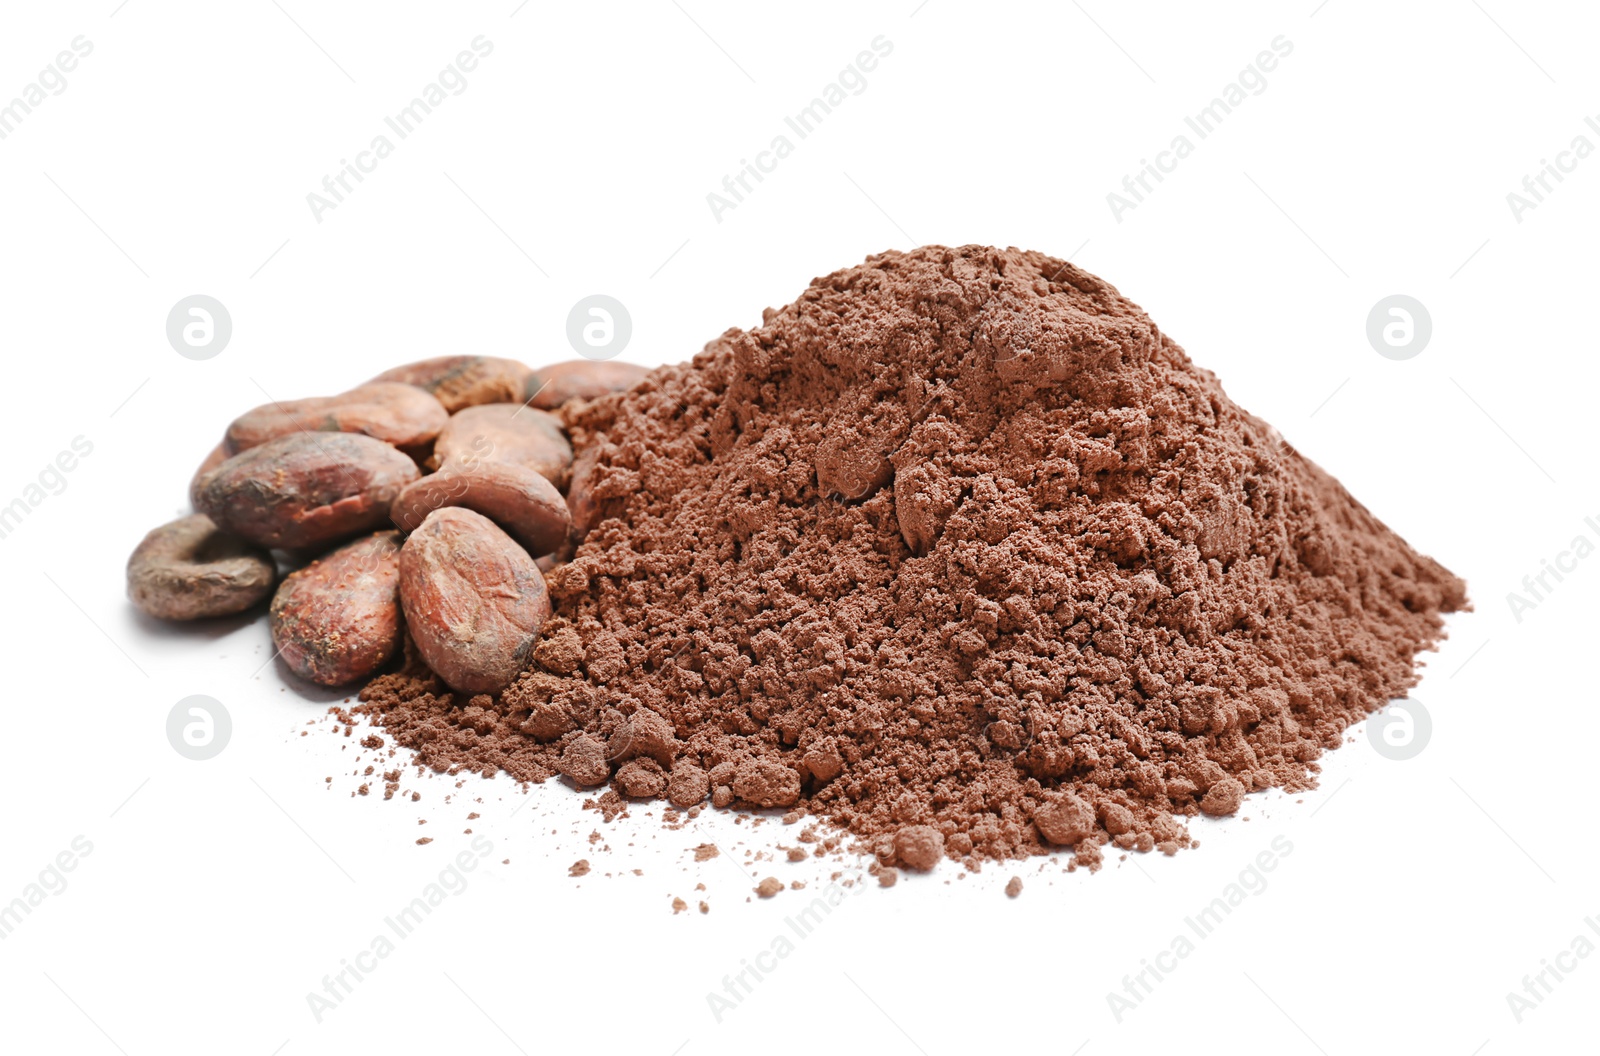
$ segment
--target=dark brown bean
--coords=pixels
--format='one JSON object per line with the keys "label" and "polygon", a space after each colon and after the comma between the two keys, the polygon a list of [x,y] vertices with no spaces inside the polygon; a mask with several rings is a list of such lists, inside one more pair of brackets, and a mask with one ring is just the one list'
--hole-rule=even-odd
{"label": "dark brown bean", "polygon": [[127,589],[130,600],[142,611],[165,620],[187,620],[235,614],[251,608],[271,594],[277,571],[270,553],[220,530],[209,517],[195,513],[150,531],[135,550],[127,563]]}
{"label": "dark brown bean", "polygon": [[566,484],[574,454],[558,419],[553,414],[514,403],[494,403],[467,408],[453,415],[443,428],[435,444],[431,466],[446,469],[451,463],[466,464],[489,461],[517,464],[536,471],[561,488]]}
{"label": "dark brown bean", "polygon": [[404,488],[391,507],[391,521],[403,531],[414,531],[433,510],[443,507],[461,507],[481,513],[511,534],[533,557],[554,552],[566,542],[572,521],[563,495],[544,476],[523,466],[497,462],[484,462],[470,468],[448,464],[440,472],[425,476]]}
{"label": "dark brown bean", "polygon": [[650,372],[650,368],[623,362],[579,359],[559,363],[533,371],[527,379],[523,400],[535,408],[554,409],[572,400],[580,399],[589,400],[610,393],[630,389]]}
{"label": "dark brown bean", "polygon": [[400,564],[400,594],[407,626],[422,658],[451,688],[464,693],[494,693],[508,686],[523,668],[551,608],[544,581],[532,558],[508,535],[483,516],[465,508],[447,507],[433,511],[403,545]]}
{"label": "dark brown bean", "polygon": [[260,545],[278,548],[313,548],[326,546],[352,535],[387,526],[391,503],[403,488],[420,476],[414,461],[393,447],[365,435],[346,433],[299,433],[260,444],[228,460],[200,479],[195,498],[197,506],[223,528]]}
{"label": "dark brown bean", "polygon": [[295,674],[319,685],[338,686],[366,678],[386,664],[398,651],[402,636],[399,591],[400,533],[388,530],[353,541],[289,575],[275,593],[270,610],[271,636],[278,653]]}
{"label": "dark brown bean", "polygon": [[406,383],[431,392],[450,413],[478,404],[521,401],[530,370],[527,366],[514,360],[488,356],[444,356],[396,367],[377,376],[372,380]]}
{"label": "dark brown bean", "polygon": [[373,382],[336,396],[267,403],[240,416],[228,428],[224,443],[229,453],[234,455],[276,438],[303,432],[339,432],[364,434],[391,444],[414,455],[423,455],[446,422],[449,414],[437,399],[416,387],[395,382]]}

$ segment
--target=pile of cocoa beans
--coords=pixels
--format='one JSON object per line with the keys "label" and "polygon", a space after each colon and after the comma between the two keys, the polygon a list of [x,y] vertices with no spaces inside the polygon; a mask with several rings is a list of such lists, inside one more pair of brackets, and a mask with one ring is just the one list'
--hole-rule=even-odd
{"label": "pile of cocoa beans", "polygon": [[[575,360],[536,370],[504,357],[448,356],[397,367],[341,395],[268,403],[235,419],[190,484],[194,513],[149,532],[127,563],[128,596],[140,610],[167,621],[212,618],[247,612],[269,598],[271,634],[277,653],[294,673],[321,686],[341,686],[371,677],[394,658],[408,632],[422,658],[449,686],[463,693],[495,693],[520,673],[551,610],[542,574],[569,554],[591,507],[583,461],[574,473],[574,453],[555,411],[564,404],[631,388],[647,371],[631,364]],[[280,560],[293,571],[279,581]]]}

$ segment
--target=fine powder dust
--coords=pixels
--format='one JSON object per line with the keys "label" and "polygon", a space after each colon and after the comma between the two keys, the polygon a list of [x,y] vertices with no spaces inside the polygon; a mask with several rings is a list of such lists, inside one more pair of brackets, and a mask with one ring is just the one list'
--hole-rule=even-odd
{"label": "fine powder dust", "polygon": [[1266,424],[1243,410],[1136,306],[1094,275],[1038,253],[970,246],[884,254],[814,282],[792,306],[765,312],[761,328],[725,332],[690,363],[658,369],[634,390],[564,410],[576,450],[592,459],[599,518],[572,559],[547,576],[555,610],[524,676],[496,698],[454,696],[415,659],[367,687],[360,707],[428,767],[541,781],[554,776],[677,804],[797,809],[835,824],[886,865],[926,868],[946,856],[975,864],[1072,847],[1077,865],[1098,866],[1105,846],[1172,852],[1190,842],[1182,815],[1232,815],[1249,791],[1312,787],[1320,754],[1339,745],[1346,729],[1416,684],[1415,655],[1443,637],[1441,614],[1466,607],[1464,582],[1405,543]]}

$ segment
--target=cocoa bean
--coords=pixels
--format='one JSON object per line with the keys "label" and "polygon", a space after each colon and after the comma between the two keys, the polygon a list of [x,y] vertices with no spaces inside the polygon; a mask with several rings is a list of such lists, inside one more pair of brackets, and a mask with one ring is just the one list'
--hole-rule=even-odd
{"label": "cocoa bean", "polygon": [[592,491],[599,460],[600,448],[596,445],[587,449],[573,464],[566,500],[570,515],[574,541],[581,542],[600,518],[601,508]]}
{"label": "cocoa bean", "polygon": [[226,533],[204,514],[192,514],[150,531],[127,561],[127,591],[131,602],[149,615],[168,620],[187,620],[235,614],[251,608],[270,594],[276,578],[276,566],[269,552]]}
{"label": "cocoa bean", "polygon": [[279,655],[297,675],[319,685],[338,686],[369,677],[395,656],[402,640],[399,588],[400,533],[387,531],[357,539],[289,575],[275,593],[270,609],[271,636]]}
{"label": "cocoa bean", "polygon": [[610,393],[630,389],[651,372],[650,368],[623,362],[579,359],[559,363],[532,371],[527,379],[522,400],[535,408],[555,409],[572,400],[591,400]]}
{"label": "cocoa bean", "polygon": [[543,578],[532,559],[513,539],[483,515],[457,506],[435,509],[405,541],[400,558],[400,596],[408,630],[426,664],[455,690],[469,694],[497,692],[511,683],[525,665],[540,629],[552,611]]}
{"label": "cocoa bean", "polygon": [[191,505],[198,506],[197,496],[199,483],[205,475],[228,459],[229,455],[225,443],[219,443],[207,456],[191,478],[189,493]]}
{"label": "cocoa bean", "polygon": [[538,472],[560,488],[566,486],[574,452],[556,416],[516,403],[497,403],[469,407],[453,415],[445,425],[436,441],[431,466],[436,468],[490,461],[520,465]]}
{"label": "cocoa bean", "polygon": [[377,376],[374,382],[400,382],[418,387],[434,395],[452,415],[463,408],[480,404],[521,401],[530,370],[526,365],[510,359],[482,356],[459,355],[438,357],[396,367]]}
{"label": "cocoa bean", "polygon": [[399,492],[420,475],[414,462],[392,446],[367,436],[349,433],[298,433],[261,444],[233,457],[203,476],[196,487],[196,505],[222,528],[260,545],[278,548],[313,548],[327,545],[356,534],[387,526],[389,509]]}
{"label": "cocoa bean", "polygon": [[367,384],[339,395],[268,403],[243,414],[228,427],[224,443],[229,454],[236,454],[277,438],[303,432],[360,433],[391,444],[414,456],[423,455],[448,420],[448,414],[438,400],[414,386],[388,382]]}
{"label": "cocoa bean", "polygon": [[542,475],[524,466],[490,461],[468,468],[457,468],[453,462],[437,473],[425,476],[404,488],[391,506],[391,521],[403,531],[414,531],[433,510],[445,507],[460,507],[481,513],[511,534],[531,555],[541,556],[558,550],[567,540],[571,524],[570,513],[560,492]]}

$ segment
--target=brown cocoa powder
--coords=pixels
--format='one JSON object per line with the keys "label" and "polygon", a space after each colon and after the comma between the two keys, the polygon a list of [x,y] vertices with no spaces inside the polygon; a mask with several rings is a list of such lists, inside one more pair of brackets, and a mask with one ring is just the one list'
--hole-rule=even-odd
{"label": "brown cocoa powder", "polygon": [[880,884],[946,856],[976,864],[1072,847],[1076,864],[1098,867],[1104,846],[1171,853],[1190,842],[1182,816],[1235,813],[1249,791],[1311,788],[1322,752],[1339,745],[1345,730],[1416,683],[1415,656],[1444,637],[1442,614],[1467,607],[1463,582],[1411,548],[1264,422],[1241,409],[1137,307],[1097,277],[1039,253],[971,247],[884,254],[820,280],[753,331],[728,330],[690,363],[657,370],[633,391],[563,408],[593,508],[583,545],[548,576],[554,611],[529,670],[498,696],[453,694],[408,650],[405,668],[371,683],[359,707],[429,767],[541,781],[570,770],[589,782],[612,781],[607,817],[625,809],[617,791],[720,806],[799,808],[846,830],[877,857]]}

